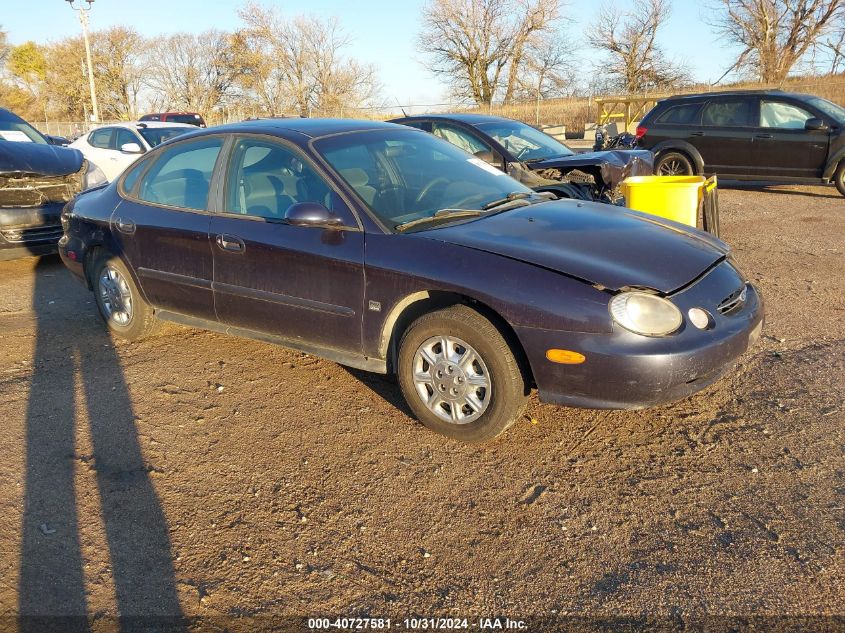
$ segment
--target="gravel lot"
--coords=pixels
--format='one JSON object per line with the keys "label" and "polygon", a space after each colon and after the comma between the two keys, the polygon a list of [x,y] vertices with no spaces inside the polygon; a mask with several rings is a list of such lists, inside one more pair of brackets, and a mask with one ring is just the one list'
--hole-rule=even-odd
{"label": "gravel lot", "polygon": [[469,447],[437,437],[410,418],[394,382],[279,347],[172,326],[142,344],[111,341],[88,294],[54,258],[0,263],[0,629],[15,626],[14,615],[89,615],[94,630],[110,630],[117,615],[203,615],[188,628],[222,630],[296,626],[281,616],[457,616],[583,616],[659,618],[680,628],[713,616],[800,616],[845,614],[845,202],[832,187],[740,187],[721,191],[723,236],[734,246],[740,266],[761,288],[768,309],[764,337],[725,380],[681,403],[642,412],[601,412],[560,409],[531,400],[525,418],[491,446]]}

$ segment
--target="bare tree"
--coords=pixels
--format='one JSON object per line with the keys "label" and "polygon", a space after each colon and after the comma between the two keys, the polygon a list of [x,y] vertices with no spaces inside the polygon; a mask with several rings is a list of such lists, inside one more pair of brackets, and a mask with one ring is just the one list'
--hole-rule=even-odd
{"label": "bare tree", "polygon": [[0,66],[5,63],[7,57],[9,53],[9,46],[7,42],[7,36],[6,31],[0,29]]}
{"label": "bare tree", "polygon": [[211,30],[198,34],[181,33],[161,37],[151,42],[149,48],[150,52],[143,80],[145,85],[162,96],[167,108],[179,108],[207,114],[220,105],[231,90],[238,71],[234,58],[233,42],[230,34],[217,30]]}
{"label": "bare tree", "polygon": [[362,107],[376,97],[379,90],[374,67],[345,57],[341,53],[352,41],[344,32],[336,18],[322,19],[312,16],[299,16],[287,21],[278,11],[253,3],[245,6],[239,13],[246,26],[235,34],[237,61],[241,71],[240,80],[243,87],[257,98],[263,109],[272,114],[294,110],[305,117],[314,111],[323,112]]}
{"label": "bare tree", "polygon": [[627,93],[635,93],[671,87],[687,79],[688,75],[685,69],[670,60],[657,44],[657,34],[670,16],[670,0],[636,0],[631,11],[623,12],[611,4],[603,6],[600,12],[601,18],[587,37],[591,46],[607,54],[609,62],[604,68],[608,76],[612,79],[611,83]]}
{"label": "bare tree", "polygon": [[96,68],[95,69],[99,104],[105,118],[114,118],[128,120],[136,118],[138,114],[138,102],[142,87],[142,58],[144,54],[146,41],[138,32],[130,28],[118,26],[94,34]]}
{"label": "bare tree", "polygon": [[831,38],[824,42],[822,46],[829,52],[830,62],[830,74],[836,74],[842,71],[845,60],[845,25],[837,30]]}
{"label": "bare tree", "polygon": [[519,88],[530,50],[540,38],[555,32],[562,17],[562,0],[431,0],[422,12],[423,29],[418,38],[418,48],[430,57],[429,70],[447,79],[456,97],[470,98],[479,104],[490,104],[501,90],[505,102],[511,101]]}
{"label": "bare tree", "polygon": [[776,83],[782,81],[796,65],[818,41],[845,7],[845,0],[714,0],[711,8],[716,17],[711,23],[724,38],[740,47],[740,52],[735,62],[725,74],[743,68],[751,70],[764,83]]}

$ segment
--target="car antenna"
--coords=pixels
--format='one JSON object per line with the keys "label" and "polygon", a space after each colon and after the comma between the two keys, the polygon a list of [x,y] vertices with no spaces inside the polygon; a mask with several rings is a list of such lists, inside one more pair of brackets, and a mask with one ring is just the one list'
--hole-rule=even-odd
{"label": "car antenna", "polygon": [[404,107],[399,103],[398,98],[394,98],[397,102],[397,104],[402,112],[403,116],[407,117],[408,116],[404,109]]}

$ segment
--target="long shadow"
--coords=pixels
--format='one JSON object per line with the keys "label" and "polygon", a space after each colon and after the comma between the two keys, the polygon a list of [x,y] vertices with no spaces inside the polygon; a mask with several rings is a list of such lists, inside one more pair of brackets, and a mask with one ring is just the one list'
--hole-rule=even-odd
{"label": "long shadow", "polygon": [[763,193],[835,199],[843,197],[838,192],[833,185],[812,185],[820,188],[823,187],[827,188],[832,193],[822,193],[815,191],[804,191],[795,189],[777,188],[788,186],[783,183],[777,183],[765,181],[731,181],[726,178],[718,180],[720,189],[730,189],[752,191]]}
{"label": "long shadow", "polygon": [[[140,447],[130,396],[117,355],[103,323],[89,316],[94,314],[93,296],[80,288],[56,258],[43,258],[36,267],[33,304],[37,326],[32,379],[26,422],[26,469],[19,597],[20,631],[90,631],[93,614],[88,613],[79,530],[80,523],[102,522],[107,540],[110,567],[115,588],[120,630],[182,631],[182,613],[177,597],[168,526]],[[74,477],[90,467],[95,473],[99,497],[100,516],[79,516]],[[81,455],[76,451],[76,409],[87,411],[93,454]],[[76,383],[82,384],[83,403],[75,401]]]}

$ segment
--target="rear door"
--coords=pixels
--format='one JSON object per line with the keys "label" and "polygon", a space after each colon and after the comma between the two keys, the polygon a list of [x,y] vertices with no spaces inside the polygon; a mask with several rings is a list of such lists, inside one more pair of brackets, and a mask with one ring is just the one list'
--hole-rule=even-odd
{"label": "rear door", "polygon": [[130,170],[121,185],[122,200],[111,217],[112,234],[117,237],[128,265],[134,270],[149,301],[158,308],[209,320],[216,320],[212,290],[212,253],[209,238],[210,215],[207,210],[211,179],[224,142],[224,136],[207,136],[173,145]]}
{"label": "rear door", "polygon": [[[228,325],[276,335],[295,343],[360,354],[362,313],[364,294],[364,236],[353,213],[327,183],[319,171],[295,146],[277,138],[241,137],[234,142],[224,175],[221,207],[210,222],[214,268],[214,298],[219,321]],[[299,202],[317,202],[328,207],[343,220],[343,229],[294,226],[285,222],[285,213],[290,206]],[[366,179],[367,173],[358,167],[350,177]]]}
{"label": "rear door", "polygon": [[110,181],[114,178],[109,176],[110,166],[115,128],[111,127],[103,127],[92,131],[87,138],[88,149],[86,148],[85,155],[88,160],[101,168]]}
{"label": "rear door", "polygon": [[699,151],[704,161],[706,173],[713,173],[721,175],[734,175],[749,174],[754,164],[754,138],[759,112],[759,103],[756,97],[719,97],[708,101],[702,109],[700,126],[692,132],[692,143]]}
{"label": "rear door", "polygon": [[812,118],[824,118],[802,105],[790,100],[773,97],[763,97],[760,104],[760,124],[755,133],[755,175],[776,178],[820,178],[826,163],[830,142],[830,130],[805,130],[806,121]]}

